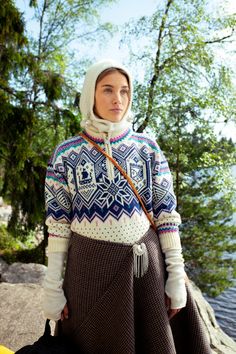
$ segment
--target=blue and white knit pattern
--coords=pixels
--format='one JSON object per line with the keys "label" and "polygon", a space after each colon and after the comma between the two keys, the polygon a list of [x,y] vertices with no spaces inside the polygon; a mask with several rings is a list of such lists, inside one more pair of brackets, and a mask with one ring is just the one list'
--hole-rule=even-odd
{"label": "blue and white knit pattern", "polygon": [[[114,166],[114,179],[110,178],[107,168],[106,158],[84,139],[79,136],[68,140],[58,146],[49,163],[47,171],[45,192],[47,211],[47,224],[49,228],[49,233],[58,238],[69,238],[71,229],[81,234],[90,224],[99,231],[99,225],[108,226],[122,224],[122,220],[131,220],[132,226],[130,230],[134,233],[133,224],[137,224],[138,216],[141,221],[145,220],[145,226],[141,231],[139,238],[148,227],[148,223],[143,214],[142,208],[127,181]],[[110,139],[113,157],[132,179],[134,184],[143,200],[148,211],[153,217],[161,232],[178,232],[179,216],[175,211],[176,201],[173,191],[172,180],[167,161],[157,144],[145,135],[136,133],[129,129],[120,135]],[[86,134],[103,148],[104,146],[103,140]],[[117,240],[117,235],[112,234],[110,240]],[[127,229],[123,231],[127,236]],[[136,240],[130,239],[131,243]],[[97,233],[96,238],[100,238]]]}

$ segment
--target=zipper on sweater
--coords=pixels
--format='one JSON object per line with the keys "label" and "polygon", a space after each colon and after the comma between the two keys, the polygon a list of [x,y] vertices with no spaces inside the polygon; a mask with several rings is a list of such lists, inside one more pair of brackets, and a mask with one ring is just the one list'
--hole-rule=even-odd
{"label": "zipper on sweater", "polygon": [[[104,140],[105,150],[108,155],[112,157],[112,149],[111,147],[109,133],[104,133]],[[106,157],[106,162],[108,174],[108,178],[111,180],[113,180],[115,176],[114,171],[114,166],[111,161],[107,158]]]}

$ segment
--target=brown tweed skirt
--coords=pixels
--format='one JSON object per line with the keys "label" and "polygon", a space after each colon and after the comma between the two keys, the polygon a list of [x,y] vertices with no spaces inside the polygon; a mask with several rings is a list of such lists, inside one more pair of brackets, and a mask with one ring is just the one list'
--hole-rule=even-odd
{"label": "brown tweed skirt", "polygon": [[69,245],[67,264],[63,288],[68,301],[69,319],[62,322],[59,334],[69,337],[74,344],[78,346],[78,353],[87,354],[197,354],[211,354],[211,350],[205,335],[195,302],[188,288],[188,295],[187,306],[183,309],[169,322],[165,303],[164,288],[166,273],[158,238],[154,230],[150,228],[140,241],[145,243],[148,251],[149,265],[147,273],[141,279],[133,276],[133,251],[132,246],[116,243],[91,239],[74,233],[71,237]]}

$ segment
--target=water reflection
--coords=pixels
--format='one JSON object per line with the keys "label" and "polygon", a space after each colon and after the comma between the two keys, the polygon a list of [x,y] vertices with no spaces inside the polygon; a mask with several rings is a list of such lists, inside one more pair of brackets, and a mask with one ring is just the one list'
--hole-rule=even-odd
{"label": "water reflection", "polygon": [[235,340],[236,340],[236,286],[231,288],[230,288],[225,291],[217,297],[216,298],[212,298],[206,297],[207,301],[210,303],[214,310],[217,321],[225,333]]}

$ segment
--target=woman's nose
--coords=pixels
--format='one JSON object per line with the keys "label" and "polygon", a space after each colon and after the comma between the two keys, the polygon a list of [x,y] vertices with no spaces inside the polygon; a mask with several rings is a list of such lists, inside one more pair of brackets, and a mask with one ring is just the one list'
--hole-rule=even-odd
{"label": "woman's nose", "polygon": [[120,93],[114,93],[113,100],[114,103],[121,103],[121,97]]}

